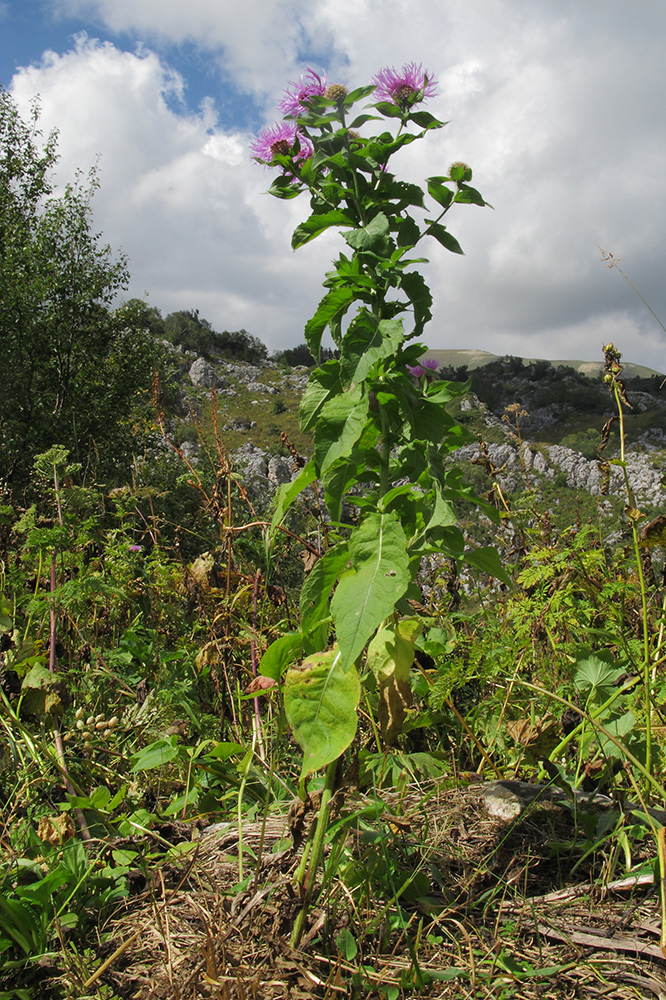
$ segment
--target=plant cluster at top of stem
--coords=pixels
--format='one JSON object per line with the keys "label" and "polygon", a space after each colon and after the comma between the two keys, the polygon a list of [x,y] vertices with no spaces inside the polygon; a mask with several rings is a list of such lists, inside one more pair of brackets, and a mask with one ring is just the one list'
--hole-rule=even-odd
{"label": "plant cluster at top of stem", "polygon": [[[496,576],[505,575],[493,549],[466,551],[453,502],[472,495],[458,472],[442,459],[467,439],[464,431],[447,412],[446,404],[466,387],[435,379],[417,364],[427,348],[416,341],[431,316],[432,295],[422,275],[413,266],[427,260],[413,255],[415,249],[427,236],[455,254],[463,251],[442,221],[454,205],[487,205],[470,183],[472,171],[465,163],[453,163],[447,174],[429,177],[425,183],[434,208],[429,214],[421,186],[396,179],[392,159],[403,148],[446,124],[417,106],[434,93],[435,81],[417,65],[381,70],[370,85],[351,90],[311,71],[288,91],[281,107],[288,112],[281,123],[263,132],[251,146],[256,160],[280,169],[269,192],[282,199],[309,192],[311,213],[292,235],[295,250],[332,227],[340,229],[347,248],[324,279],[326,293],[304,331],[312,356],[319,357],[322,338],[327,328],[340,354],[313,371],[301,405],[300,424],[314,435],[314,457],[279,497],[273,523],[276,527],[297,495],[317,478],[322,483],[332,523],[327,548],[307,578],[301,595],[301,630],[276,641],[262,659],[262,673],[278,678],[295,660],[318,654],[284,676],[287,712],[299,743],[306,749],[303,775],[325,766],[347,747],[355,732],[358,685],[349,678],[372,636],[388,651],[389,662],[411,665],[418,627],[399,629],[399,615],[411,616],[410,599],[420,599],[415,580],[423,555],[438,552],[459,562],[464,559]],[[326,724],[323,701],[336,688],[353,709],[339,741],[329,738],[338,707],[329,705],[331,718]],[[305,729],[300,718],[306,694],[303,684],[316,687],[314,730]],[[343,502],[351,491],[359,516],[353,529],[343,523]],[[360,132],[374,122],[381,123],[374,136]],[[358,111],[354,106],[372,96],[381,98]],[[326,653],[332,625],[338,645]],[[411,314],[411,330],[403,326],[403,315]],[[373,662],[384,662],[376,649]]]}

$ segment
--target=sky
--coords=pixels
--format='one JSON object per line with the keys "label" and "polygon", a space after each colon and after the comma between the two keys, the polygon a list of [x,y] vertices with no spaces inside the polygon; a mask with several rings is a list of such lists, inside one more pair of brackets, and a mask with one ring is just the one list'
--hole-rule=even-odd
{"label": "sky", "polygon": [[626,360],[666,371],[666,333],[621,273],[604,265],[599,247],[611,253],[666,327],[666,4],[661,0],[405,0],[59,0],[0,0],[0,81],[26,116],[39,94],[42,130],[59,132],[57,180],[61,185],[98,164],[100,186],[93,200],[94,227],[114,249],[127,255],[132,279],[125,297],[140,297],[161,310],[196,309],[218,330],[245,329],[276,350],[303,342],[303,329],[322,295],[321,280],[344,243],[334,232],[294,252],[289,248],[292,229],[309,214],[306,195],[284,203],[265,194],[273,173],[251,161],[248,145],[259,130],[279,118],[276,107],[286,85],[310,67],[351,88],[366,84],[380,68],[420,62],[438,81],[438,93],[425,107],[450,124],[401,152],[391,163],[397,176],[420,183],[461,159],[473,166],[475,185],[494,209],[462,206],[448,214],[449,228],[462,244],[466,256],[452,255],[432,242],[425,271],[434,299],[433,318],[422,339],[432,348],[466,348],[549,359],[602,360],[601,345],[613,340]]}

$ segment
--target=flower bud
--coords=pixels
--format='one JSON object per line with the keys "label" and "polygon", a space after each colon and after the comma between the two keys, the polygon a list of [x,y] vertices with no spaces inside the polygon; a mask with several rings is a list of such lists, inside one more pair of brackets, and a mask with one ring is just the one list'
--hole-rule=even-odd
{"label": "flower bud", "polygon": [[106,721],[101,721],[96,723],[95,728],[96,730],[101,731],[106,729],[108,724]]}
{"label": "flower bud", "polygon": [[326,99],[333,101],[339,104],[343,102],[348,93],[348,89],[342,84],[333,84],[328,86],[324,95]]}
{"label": "flower bud", "polygon": [[470,181],[472,178],[472,170],[470,166],[463,161],[455,161],[449,168],[449,175],[451,179],[457,182],[466,181]]}
{"label": "flower bud", "polygon": [[118,717],[114,716],[108,720],[108,728],[111,729],[115,728],[118,724]]}
{"label": "flower bud", "polygon": [[90,726],[90,725],[94,724],[95,720],[94,716],[89,716],[86,720],[86,725]]}
{"label": "flower bud", "polygon": [[80,721],[83,717],[85,711],[83,707],[80,707],[76,710],[75,715],[75,719]]}
{"label": "flower bud", "polygon": [[79,730],[83,730],[85,725],[85,724],[82,718],[79,718],[76,722],[76,729]]}
{"label": "flower bud", "polygon": [[100,721],[104,720],[105,717],[103,713],[99,713],[95,718],[95,723],[99,723]]}

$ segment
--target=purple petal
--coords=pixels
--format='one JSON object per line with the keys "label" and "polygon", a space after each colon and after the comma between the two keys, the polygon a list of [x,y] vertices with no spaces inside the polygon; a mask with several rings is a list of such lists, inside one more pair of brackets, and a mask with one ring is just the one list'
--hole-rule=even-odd
{"label": "purple petal", "polygon": [[257,137],[250,145],[251,152],[255,158],[270,166],[278,155],[289,155],[298,137],[300,148],[295,159],[305,159],[312,155],[312,146],[304,136],[300,135],[295,124],[291,122],[281,122],[262,130]]}
{"label": "purple petal", "polygon": [[379,71],[371,82],[376,86],[375,95],[378,100],[390,102],[404,108],[409,107],[421,100],[434,96],[436,92],[437,83],[429,71],[424,71],[421,64],[409,63],[397,70],[393,67],[386,67]]}
{"label": "purple petal", "polygon": [[322,70],[322,77],[309,67],[305,74],[301,75],[299,83],[289,82],[284,96],[278,105],[285,115],[297,115],[305,109],[310,98],[316,96],[323,96],[327,88],[326,75]]}

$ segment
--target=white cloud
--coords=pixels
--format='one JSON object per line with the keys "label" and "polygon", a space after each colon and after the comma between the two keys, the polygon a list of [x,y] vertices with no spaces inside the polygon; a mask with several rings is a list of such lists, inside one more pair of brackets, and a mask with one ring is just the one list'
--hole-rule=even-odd
{"label": "white cloud", "polygon": [[[527,0],[488,0],[434,5],[423,0],[249,0],[241,6],[222,0],[141,0],[51,0],[54,11],[85,17],[145,45],[132,53],[81,38],[69,54],[46,54],[40,65],[19,72],[11,88],[23,104],[40,91],[46,124],[60,127],[63,175],[101,155],[101,190],[96,200],[96,221],[110,241],[127,249],[136,283],[163,309],[198,307],[217,327],[245,327],[275,345],[296,342],[320,295],[323,273],[339,245],[333,237],[305,248],[294,257],[289,250],[290,229],[307,211],[307,201],[278,202],[261,193],[271,178],[246,158],[248,135],[216,126],[215,111],[233,82],[270,116],[284,83],[327,54],[328,78],[363,84],[381,65],[420,61],[441,80],[433,111],[451,119],[450,126],[403,151],[396,169],[414,180],[445,171],[452,159],[464,159],[473,166],[475,183],[496,209],[460,208],[449,223],[469,256],[456,259],[433,245],[429,270],[437,309],[427,337],[432,347],[473,346],[503,352],[560,357],[566,352],[596,360],[602,339],[615,339],[632,359],[665,369],[664,336],[630,288],[599,263],[598,244],[614,251],[657,313],[666,316],[665,245],[662,221],[666,198],[666,121],[661,95],[666,81],[662,50],[666,5],[615,0],[563,0],[550,6]],[[167,66],[169,46],[190,41],[220,69],[220,90],[194,115],[180,101],[187,82]]]}
{"label": "white cloud", "polygon": [[[218,62],[223,78],[262,97],[271,92],[275,94],[294,70],[302,44],[309,45],[305,23],[310,18],[313,6],[312,0],[243,0],[191,0],[187,3],[168,0],[82,0],[50,0],[55,16],[88,17],[120,36],[124,33],[158,45],[194,43],[207,53],[210,60]],[[319,52],[329,47],[330,38],[321,37],[316,41]]]}

